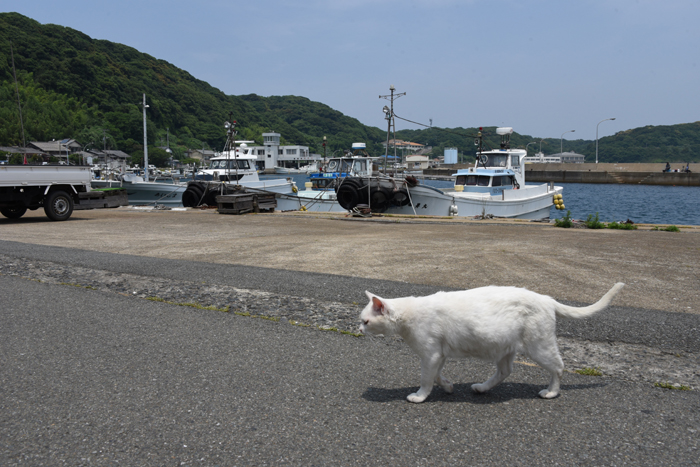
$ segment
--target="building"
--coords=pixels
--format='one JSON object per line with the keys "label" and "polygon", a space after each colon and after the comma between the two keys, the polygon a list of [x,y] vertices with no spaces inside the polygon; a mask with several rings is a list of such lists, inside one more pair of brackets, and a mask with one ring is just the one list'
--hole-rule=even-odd
{"label": "building", "polygon": [[[392,139],[388,141],[388,147],[392,148],[396,147],[396,149],[409,151],[410,152],[419,152],[423,150],[425,146],[421,144],[396,139]],[[385,149],[385,153],[390,151],[386,151],[387,146],[387,142],[383,142],[382,144]]]}
{"label": "building", "polygon": [[542,153],[538,153],[533,156],[527,156],[523,158],[523,163],[527,164],[528,163],[584,163],[585,156],[583,155],[571,152],[566,152],[549,155],[545,155]]}
{"label": "building", "polygon": [[412,155],[406,157],[407,166],[408,170],[421,170],[429,168],[429,164],[430,164],[428,156],[418,155]]}
{"label": "building", "polygon": [[280,146],[280,133],[271,132],[269,133],[263,133],[263,146],[248,146],[252,154],[257,155],[257,163],[258,169],[263,169],[267,171],[273,171],[276,167],[295,168],[315,162],[320,161],[322,156],[315,154],[310,154],[308,146],[296,145]]}
{"label": "building", "polygon": [[458,149],[456,148],[445,148],[444,151],[444,164],[457,164],[458,162]]}

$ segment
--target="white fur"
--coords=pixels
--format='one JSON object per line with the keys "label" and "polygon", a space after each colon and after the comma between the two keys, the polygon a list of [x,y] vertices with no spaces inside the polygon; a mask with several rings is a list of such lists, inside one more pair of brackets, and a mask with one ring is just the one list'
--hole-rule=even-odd
{"label": "white fur", "polygon": [[584,318],[605,309],[624,284],[618,282],[595,304],[580,308],[563,305],[549,297],[521,288],[492,286],[456,292],[439,292],[430,296],[383,299],[366,291],[370,302],[361,313],[360,333],[400,335],[421,359],[420,389],[407,397],[409,401],[419,403],[425,400],[432,390],[435,381],[448,393],[453,393],[453,386],[442,374],[442,368],[447,358],[475,357],[496,363],[497,371],[487,382],[471,385],[474,391],[480,393],[486,392],[501,382],[510,374],[516,353],[526,354],[551,374],[549,387],[538,393],[541,398],[552,398],[558,396],[564,367],[556,341],[556,315],[571,318]]}

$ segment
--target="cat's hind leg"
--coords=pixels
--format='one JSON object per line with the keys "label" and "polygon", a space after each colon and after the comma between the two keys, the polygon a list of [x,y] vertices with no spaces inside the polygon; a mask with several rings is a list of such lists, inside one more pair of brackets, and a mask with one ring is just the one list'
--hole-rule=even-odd
{"label": "cat's hind leg", "polygon": [[543,368],[551,374],[549,386],[538,393],[539,397],[546,399],[550,399],[558,396],[560,389],[560,383],[564,368],[563,362],[559,353],[556,341],[544,345],[540,345],[534,348],[528,349],[528,353],[531,358]]}
{"label": "cat's hind leg", "polygon": [[503,357],[497,363],[497,371],[490,379],[483,383],[479,384],[473,384],[471,387],[474,392],[483,393],[491,389],[503,381],[512,371],[512,366],[515,356],[515,352],[511,352]]}
{"label": "cat's hind leg", "polygon": [[444,363],[443,357],[438,354],[437,354],[421,358],[421,373],[420,388],[417,392],[410,394],[407,398],[408,401],[415,403],[420,403],[424,401],[431,392],[438,373],[442,361]]}
{"label": "cat's hind leg", "polygon": [[454,392],[453,384],[442,375],[443,368],[446,361],[446,357],[442,357],[438,367],[437,375],[436,380],[437,384],[441,386],[446,393],[451,394]]}

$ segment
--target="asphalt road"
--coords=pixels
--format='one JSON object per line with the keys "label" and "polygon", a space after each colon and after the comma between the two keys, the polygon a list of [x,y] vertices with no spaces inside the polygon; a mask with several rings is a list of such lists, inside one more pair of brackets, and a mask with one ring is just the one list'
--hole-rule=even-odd
{"label": "asphalt road", "polygon": [[[426,402],[415,406],[404,399],[419,386],[418,360],[405,345],[382,339],[359,338],[226,313],[199,310],[84,288],[43,283],[17,277],[0,275],[0,464],[8,465],[524,465],[700,465],[700,392],[670,390],[608,378],[565,374],[560,398],[544,401],[535,395],[548,382],[544,370],[520,364],[505,382],[484,396],[470,393],[470,384],[487,379],[493,367],[476,361],[448,362],[446,372],[456,384],[451,396],[437,388]],[[38,259],[156,277],[225,282],[293,295],[302,290],[320,300],[363,301],[362,292],[368,285],[397,295],[430,293],[430,286],[261,268],[113,254],[2,241],[0,253],[27,260]],[[587,338],[605,340],[612,332],[642,341],[656,336],[661,345],[679,345],[697,350],[697,316],[615,307],[600,318],[602,322],[570,331],[592,333]]]}

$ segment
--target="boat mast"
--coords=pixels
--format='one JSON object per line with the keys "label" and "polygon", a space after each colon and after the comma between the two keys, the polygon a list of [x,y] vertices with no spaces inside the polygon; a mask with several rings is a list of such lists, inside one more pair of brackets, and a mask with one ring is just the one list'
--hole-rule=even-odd
{"label": "boat mast", "polygon": [[143,122],[144,144],[144,169],[145,181],[148,182],[149,180],[148,154],[147,139],[147,129],[146,110],[149,106],[146,103],[146,95],[147,94],[143,93],[143,105],[142,103],[143,111]]}

